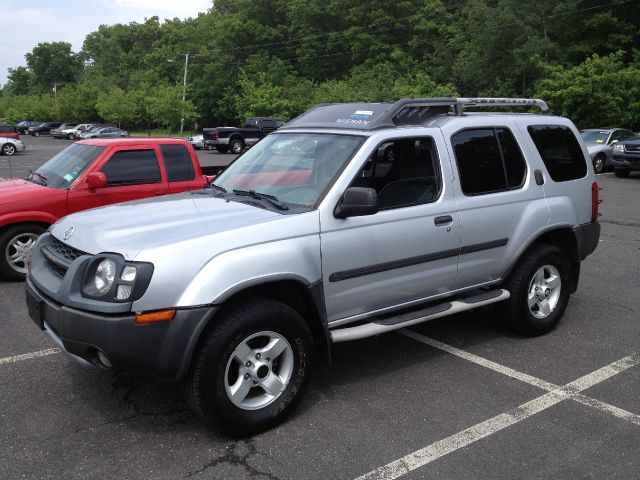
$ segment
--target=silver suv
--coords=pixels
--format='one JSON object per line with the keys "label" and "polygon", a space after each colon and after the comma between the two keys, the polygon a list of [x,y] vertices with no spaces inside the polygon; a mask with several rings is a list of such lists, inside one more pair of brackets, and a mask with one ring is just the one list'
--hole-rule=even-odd
{"label": "silver suv", "polygon": [[[141,370],[166,379],[185,381],[190,402],[197,414],[234,435],[251,435],[280,423],[298,405],[316,358],[330,359],[331,343],[364,338],[494,303],[512,327],[526,336],[548,333],[559,322],[578,281],[581,261],[595,249],[599,239],[598,188],[585,146],[571,121],[550,114],[544,101],[522,99],[406,99],[393,103],[320,105],[272,133],[240,157],[203,190],[107,207],[70,215],[52,226],[34,247],[26,289],[30,317],[75,359],[104,368]],[[465,111],[467,107],[538,106],[543,114],[482,113]]]}

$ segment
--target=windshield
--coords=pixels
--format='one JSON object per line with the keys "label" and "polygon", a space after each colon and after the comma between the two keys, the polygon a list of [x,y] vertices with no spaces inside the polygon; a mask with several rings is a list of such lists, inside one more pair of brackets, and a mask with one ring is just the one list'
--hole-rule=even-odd
{"label": "windshield", "polygon": [[65,189],[70,187],[73,183],[95,160],[106,147],[100,146],[84,145],[75,143],[71,145],[56,155],[43,165],[36,171],[37,179],[39,183],[46,182],[46,186],[59,189]]}
{"label": "windshield", "polygon": [[363,141],[363,137],[348,135],[313,133],[282,133],[267,136],[234,162],[211,183],[231,193],[235,190],[254,191],[258,193],[270,195],[281,201],[311,207],[315,206],[323,194]]}
{"label": "windshield", "polygon": [[609,135],[609,131],[601,131],[589,130],[587,131],[582,131],[581,133],[583,140],[587,143],[605,143]]}

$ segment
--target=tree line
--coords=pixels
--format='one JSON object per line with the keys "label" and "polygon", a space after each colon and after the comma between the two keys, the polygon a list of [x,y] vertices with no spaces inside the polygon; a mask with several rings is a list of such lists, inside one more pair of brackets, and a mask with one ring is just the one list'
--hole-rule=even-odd
{"label": "tree line", "polygon": [[[191,19],[161,21],[155,16],[142,23],[104,25],[87,36],[79,53],[63,42],[41,43],[25,56],[26,64],[9,70],[8,81],[0,91],[0,118],[11,120],[28,117],[72,121],[108,120],[129,128],[177,128],[182,115],[190,125],[210,126],[235,123],[248,116],[262,115],[290,119],[318,102],[387,101],[405,97],[448,96],[493,96],[542,97],[556,113],[572,118],[580,127],[621,126],[640,131],[640,11],[635,0],[370,0],[361,3],[350,0],[216,0],[211,9]],[[189,56],[186,102],[182,102],[183,69],[186,52]]]}

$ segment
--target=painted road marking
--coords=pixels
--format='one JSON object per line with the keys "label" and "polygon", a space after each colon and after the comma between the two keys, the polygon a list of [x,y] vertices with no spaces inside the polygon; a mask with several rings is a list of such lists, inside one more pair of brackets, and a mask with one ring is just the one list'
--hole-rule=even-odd
{"label": "painted road marking", "polygon": [[[550,392],[558,389],[562,389],[566,390],[572,400],[582,404],[599,410],[640,426],[640,415],[625,410],[581,394],[577,393],[572,383],[563,387],[502,365],[474,354],[465,351],[431,338],[422,335],[410,330],[401,330],[399,333],[425,344],[441,350],[510,377],[537,387]],[[610,373],[610,369],[616,369],[616,363],[604,368],[602,374]],[[636,362],[640,362],[640,352],[631,356]],[[589,387],[579,389],[584,390]]]}
{"label": "painted road marking", "polygon": [[[520,422],[567,399],[576,399],[580,397],[580,392],[606,380],[640,363],[640,353],[635,353],[584,376],[562,387],[558,387],[547,393],[530,401],[425,447],[376,469],[361,476],[356,480],[395,479],[430,463],[443,456],[465,447],[479,440]],[[535,378],[466,352],[413,332],[404,330],[401,333],[429,345],[433,342],[447,347],[446,351],[456,351],[465,355],[457,355],[465,358],[472,356],[483,361],[479,364],[498,366],[515,378]],[[536,378],[536,383],[544,382]],[[518,373],[516,377],[510,373]]]}
{"label": "painted road marking", "polygon": [[60,353],[60,349],[56,348],[47,349],[38,351],[4,358],[0,358],[0,365],[9,364],[40,357],[43,357]]}

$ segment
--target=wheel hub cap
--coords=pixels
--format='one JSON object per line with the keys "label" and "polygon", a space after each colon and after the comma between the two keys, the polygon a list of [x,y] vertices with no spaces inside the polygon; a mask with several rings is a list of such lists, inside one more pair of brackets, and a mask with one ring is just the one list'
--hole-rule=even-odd
{"label": "wheel hub cap", "polygon": [[557,306],[560,297],[561,287],[561,278],[558,269],[552,265],[544,265],[534,273],[529,286],[528,305],[531,314],[535,317],[540,319],[545,318],[551,314]]}
{"label": "wheel hub cap", "polygon": [[14,271],[23,274],[27,274],[27,264],[29,256],[38,236],[33,233],[23,233],[12,238],[7,245],[5,256],[7,263]]}
{"label": "wheel hub cap", "polygon": [[247,410],[254,410],[263,408],[277,399],[285,389],[289,382],[293,373],[294,359],[293,350],[287,340],[280,334],[270,331],[262,331],[254,334],[241,341],[235,349],[228,360],[225,372],[225,390],[230,401],[239,408]]}

